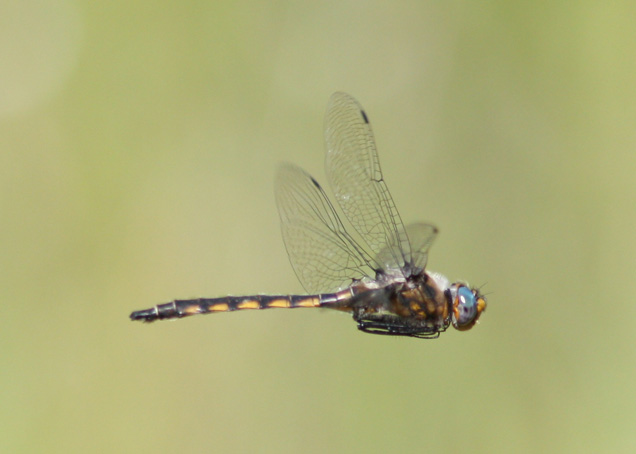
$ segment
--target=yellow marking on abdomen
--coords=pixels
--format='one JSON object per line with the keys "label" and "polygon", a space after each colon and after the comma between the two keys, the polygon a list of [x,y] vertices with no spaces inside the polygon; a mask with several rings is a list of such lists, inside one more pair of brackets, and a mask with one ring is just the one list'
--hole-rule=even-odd
{"label": "yellow marking on abdomen", "polygon": [[305,308],[318,307],[319,305],[319,298],[315,297],[311,298],[308,298],[301,301],[295,302],[294,307],[307,307]]}
{"label": "yellow marking on abdomen", "polygon": [[271,301],[267,303],[267,307],[270,308],[290,308],[291,306],[290,301],[286,299],[277,299]]}
{"label": "yellow marking on abdomen", "polygon": [[229,307],[227,303],[219,303],[209,306],[208,311],[211,312],[217,312],[228,311]]}
{"label": "yellow marking on abdomen", "polygon": [[259,302],[254,300],[246,300],[236,305],[236,308],[240,310],[247,309],[260,309],[261,307]]}
{"label": "yellow marking on abdomen", "polygon": [[189,306],[183,310],[183,314],[188,316],[191,315],[195,315],[201,313],[201,309],[199,305],[191,305]]}

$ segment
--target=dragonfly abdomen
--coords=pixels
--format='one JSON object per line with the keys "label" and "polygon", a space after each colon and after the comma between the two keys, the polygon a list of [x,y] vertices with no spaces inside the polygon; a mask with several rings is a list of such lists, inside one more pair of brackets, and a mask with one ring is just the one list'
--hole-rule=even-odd
{"label": "dragonfly abdomen", "polygon": [[324,302],[323,298],[327,297],[330,302],[329,295],[253,295],[238,297],[203,298],[187,300],[176,300],[172,302],[158,305],[152,308],[133,312],[129,317],[133,320],[138,320],[146,322],[152,322],[156,320],[161,320],[181,318],[193,315],[251,309],[287,308],[310,307],[320,307]]}

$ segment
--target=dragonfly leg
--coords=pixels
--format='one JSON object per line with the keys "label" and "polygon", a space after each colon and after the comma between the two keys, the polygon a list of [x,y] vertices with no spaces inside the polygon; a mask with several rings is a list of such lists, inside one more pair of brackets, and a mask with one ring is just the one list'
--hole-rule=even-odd
{"label": "dragonfly leg", "polygon": [[404,336],[428,339],[433,339],[438,338],[441,331],[428,327],[402,325],[374,320],[358,320],[358,329],[361,331],[372,334],[396,336]]}

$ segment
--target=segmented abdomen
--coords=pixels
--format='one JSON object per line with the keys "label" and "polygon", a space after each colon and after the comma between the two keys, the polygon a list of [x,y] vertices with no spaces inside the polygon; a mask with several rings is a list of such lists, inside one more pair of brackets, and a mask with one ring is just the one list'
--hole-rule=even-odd
{"label": "segmented abdomen", "polygon": [[324,304],[324,296],[329,301],[329,295],[252,295],[254,296],[209,298],[204,298],[188,300],[176,300],[170,303],[162,304],[149,309],[134,312],[129,316],[133,320],[140,320],[146,322],[151,322],[157,320],[180,318],[192,315],[240,310],[257,309],[282,308],[313,307],[321,307],[321,296]]}

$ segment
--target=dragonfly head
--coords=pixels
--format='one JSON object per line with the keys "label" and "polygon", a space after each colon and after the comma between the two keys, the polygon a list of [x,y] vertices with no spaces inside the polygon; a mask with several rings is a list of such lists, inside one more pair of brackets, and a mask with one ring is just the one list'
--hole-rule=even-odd
{"label": "dragonfly head", "polygon": [[452,323],[455,328],[461,331],[467,330],[473,327],[477,322],[481,314],[486,308],[486,300],[484,296],[480,294],[479,290],[475,288],[471,289],[466,285],[459,283],[454,283],[449,288],[452,305]]}

